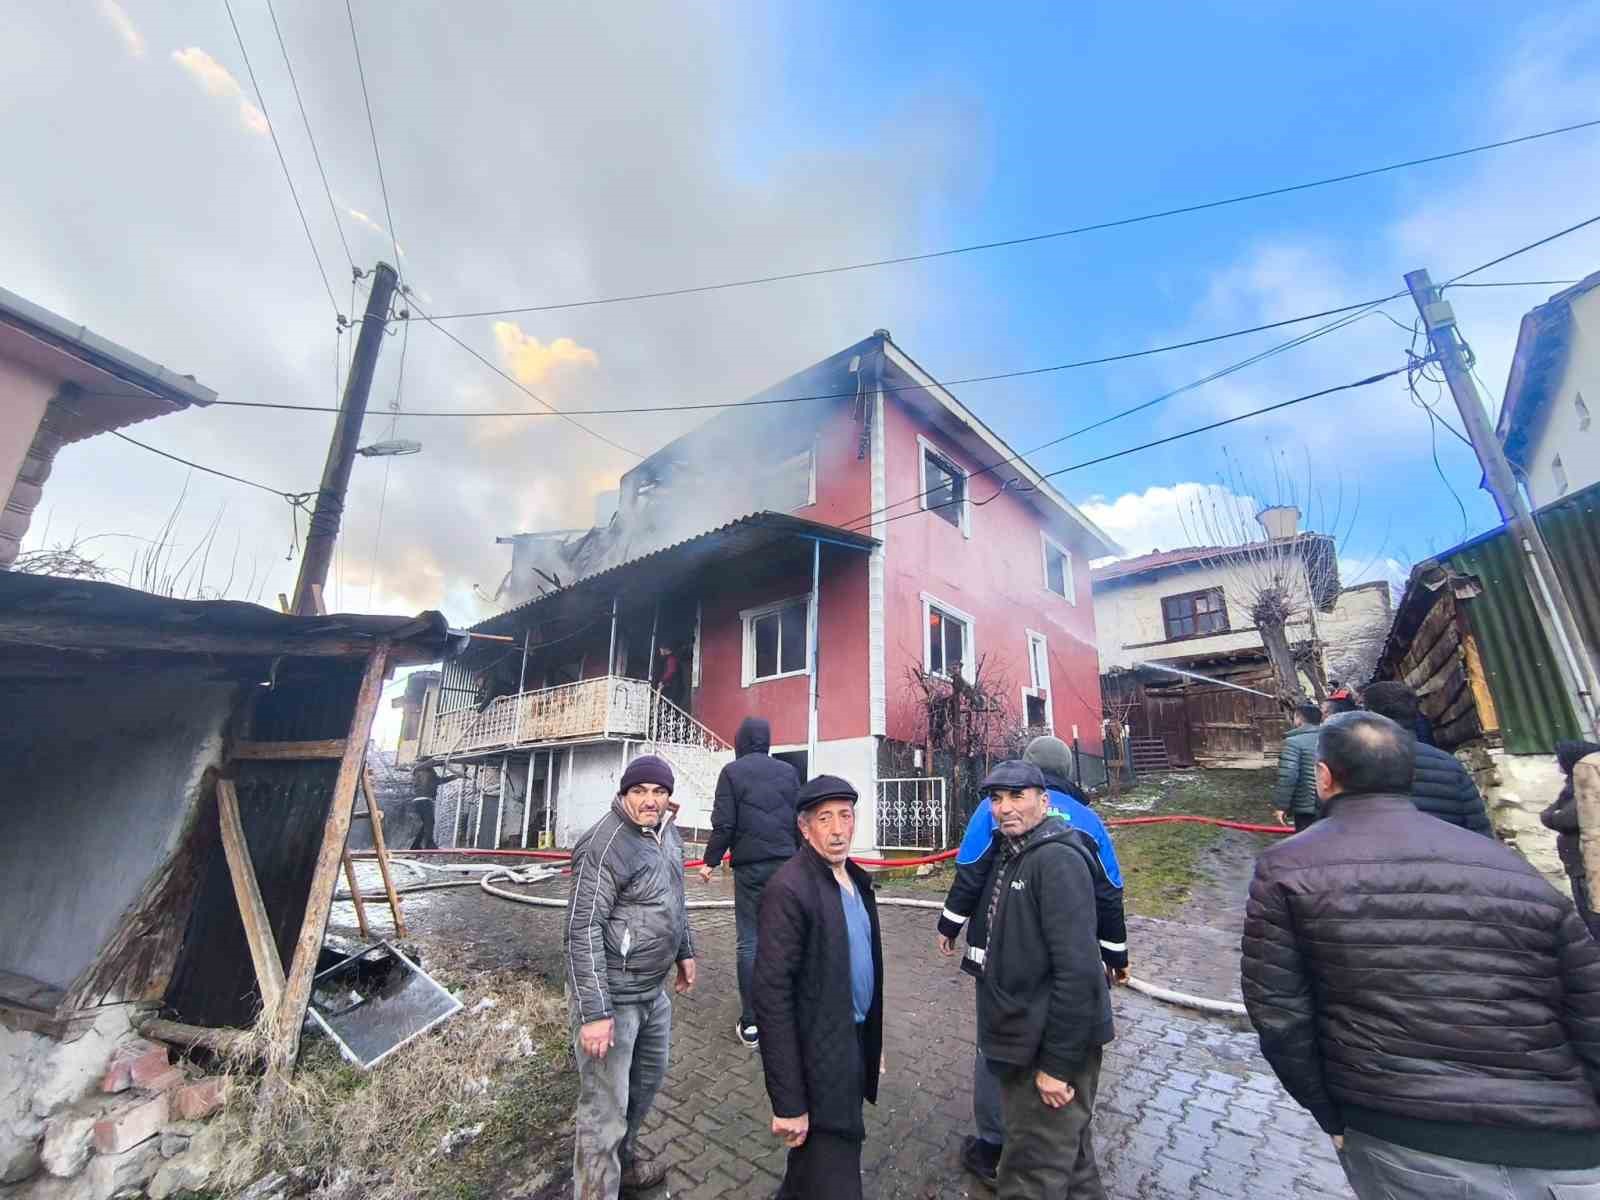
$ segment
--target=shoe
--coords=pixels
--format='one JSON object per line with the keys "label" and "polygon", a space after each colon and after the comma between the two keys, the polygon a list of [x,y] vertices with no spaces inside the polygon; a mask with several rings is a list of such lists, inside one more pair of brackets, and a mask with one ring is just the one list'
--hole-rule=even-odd
{"label": "shoe", "polygon": [[668,1168],[665,1163],[657,1159],[648,1152],[639,1149],[632,1160],[622,1167],[620,1192],[623,1196],[635,1195],[657,1187],[665,1180]]}
{"label": "shoe", "polygon": [[998,1177],[998,1167],[1002,1147],[974,1136],[967,1136],[962,1143],[961,1160],[963,1167],[982,1181],[991,1186],[996,1186]]}
{"label": "shoe", "polygon": [[754,1024],[746,1024],[741,1020],[736,1025],[736,1035],[741,1044],[748,1049],[756,1049],[759,1045],[759,1034],[758,1027]]}

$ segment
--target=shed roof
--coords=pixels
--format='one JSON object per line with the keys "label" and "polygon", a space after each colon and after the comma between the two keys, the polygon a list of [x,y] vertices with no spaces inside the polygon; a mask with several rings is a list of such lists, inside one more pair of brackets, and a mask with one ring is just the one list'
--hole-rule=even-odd
{"label": "shed roof", "polygon": [[1564,371],[1573,336],[1573,301],[1600,285],[1600,272],[1595,272],[1528,312],[1523,318],[1495,432],[1512,464],[1524,472],[1527,468],[1526,455]]}

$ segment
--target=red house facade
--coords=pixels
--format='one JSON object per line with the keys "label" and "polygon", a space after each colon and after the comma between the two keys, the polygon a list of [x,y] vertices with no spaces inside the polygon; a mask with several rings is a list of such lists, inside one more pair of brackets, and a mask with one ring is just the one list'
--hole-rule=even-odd
{"label": "red house facade", "polygon": [[[718,416],[655,453],[622,478],[616,516],[580,537],[520,535],[525,577],[510,580],[510,591],[528,599],[476,628],[511,642],[482,641],[445,672],[423,757],[487,764],[497,778],[476,800],[475,844],[530,844],[535,829],[566,845],[605,809],[625,759],[647,744],[679,764],[682,824],[705,827],[712,784],[743,717],[762,716],[772,724],[774,748],[807,775],[832,772],[859,789],[858,847],[925,845],[953,833],[932,810],[953,800],[934,782],[930,752],[948,733],[949,695],[982,712],[988,733],[1050,731],[1092,753],[1100,750],[1100,699],[1088,560],[1116,551],[1112,542],[881,331]],[[668,650],[681,677],[659,687]],[[483,835],[485,804],[495,809],[493,837]]]}

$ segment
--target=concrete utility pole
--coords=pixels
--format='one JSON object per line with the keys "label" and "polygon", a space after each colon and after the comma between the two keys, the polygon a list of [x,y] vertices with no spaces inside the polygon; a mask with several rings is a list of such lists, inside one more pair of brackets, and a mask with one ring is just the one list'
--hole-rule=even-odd
{"label": "concrete utility pole", "polygon": [[1407,273],[1405,280],[1426,328],[1431,347],[1440,364],[1484,474],[1484,485],[1494,498],[1505,525],[1519,547],[1535,611],[1554,654],[1576,719],[1593,736],[1600,736],[1600,709],[1593,661],[1549,551],[1490,424],[1470,371],[1470,351],[1460,335],[1451,304],[1444,300],[1425,269]]}
{"label": "concrete utility pole", "polygon": [[372,271],[372,284],[340,410],[335,425],[316,502],[310,522],[291,609],[296,614],[311,614],[316,610],[312,587],[320,589],[325,585],[341,523],[343,507],[379,353],[383,342],[390,305],[398,283],[394,267],[380,261]]}

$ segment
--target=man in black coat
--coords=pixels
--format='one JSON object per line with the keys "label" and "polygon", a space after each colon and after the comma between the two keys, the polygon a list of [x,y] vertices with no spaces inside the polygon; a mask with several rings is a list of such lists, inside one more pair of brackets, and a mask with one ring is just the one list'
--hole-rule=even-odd
{"label": "man in black coat", "polygon": [[735,760],[722,768],[716,785],[712,819],[712,835],[706,846],[700,877],[708,883],[726,851],[730,854],[735,881],[736,959],[741,1011],[735,1032],[743,1045],[753,1050],[759,1043],[759,1027],[751,1003],[751,981],[759,936],[758,924],[762,893],[773,875],[796,851],[795,799],[800,785],[795,767],[768,754],[771,738],[769,722],[752,716],[741,723],[735,738]]}
{"label": "man in black coat", "polygon": [[1251,884],[1242,947],[1243,998],[1266,1057],[1286,1089],[1333,1138],[1352,1186],[1362,1200],[1399,1196],[1494,1197],[1512,1200],[1600,1194],[1600,953],[1572,906],[1512,849],[1419,812],[1409,797],[1416,741],[1410,730],[1374,713],[1358,711],[1324,723],[1317,771],[1324,819],[1260,854]]}
{"label": "man in black coat", "polygon": [[[1416,746],[1414,779],[1409,793],[1418,810],[1455,825],[1492,837],[1493,831],[1484,802],[1470,774],[1459,760],[1445,750],[1418,740]],[[1364,690],[1363,699],[1367,709],[1389,719],[1408,731],[1415,731],[1420,712],[1416,693],[1400,681],[1373,683]]]}
{"label": "man in black coat", "polygon": [[801,787],[795,805],[802,846],[770,879],[762,905],[753,992],[766,1084],[773,1111],[771,1129],[789,1148],[787,1171],[775,1200],[861,1200],[860,1156],[865,1134],[863,1101],[877,1101],[882,1049],[883,963],[878,915],[870,876],[847,857],[854,834],[856,791],[841,778],[822,774]]}

